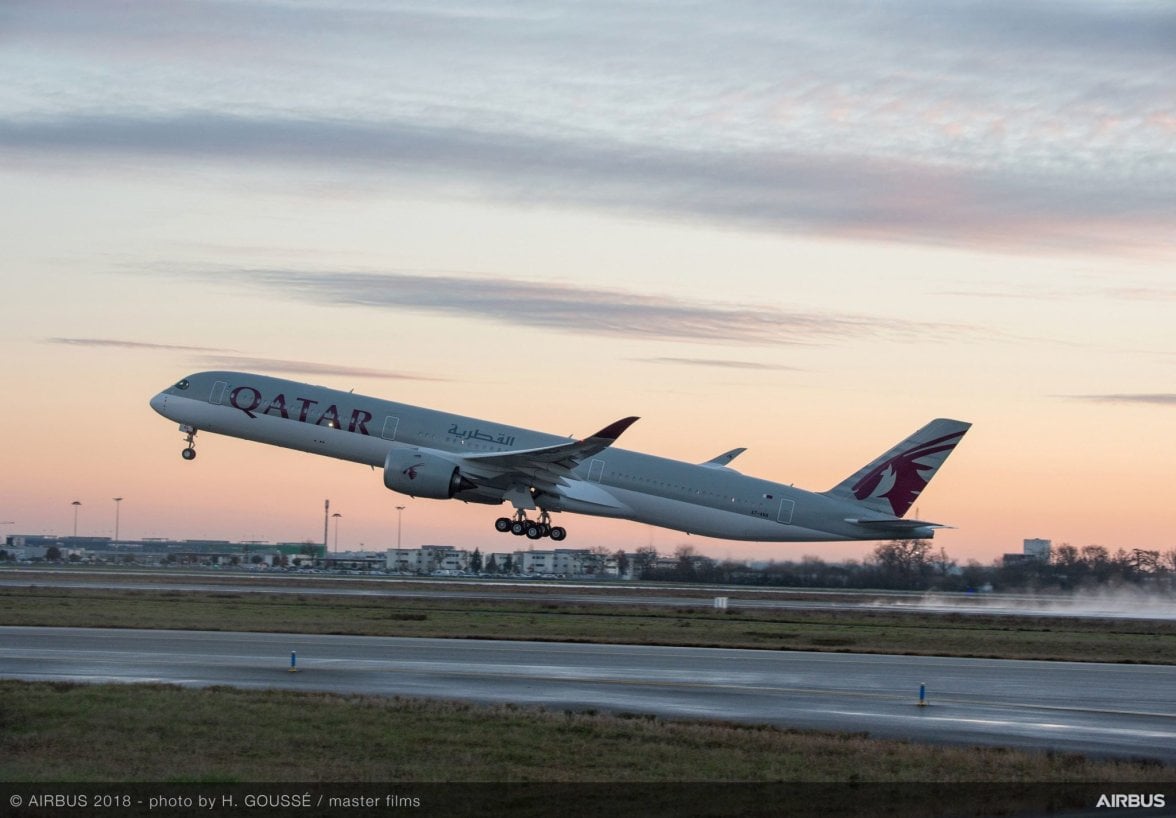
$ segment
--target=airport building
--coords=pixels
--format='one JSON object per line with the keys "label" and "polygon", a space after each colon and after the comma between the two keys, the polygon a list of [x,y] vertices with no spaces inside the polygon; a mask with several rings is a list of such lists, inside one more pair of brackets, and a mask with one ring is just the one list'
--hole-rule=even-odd
{"label": "airport building", "polygon": [[[530,550],[487,554],[483,556],[481,572],[486,572],[493,561],[494,571],[504,571],[507,565],[511,574],[537,576],[564,576],[607,575],[604,559],[595,555],[588,549],[555,549],[551,550]],[[401,573],[434,574],[466,573],[472,571],[472,552],[450,546],[427,545],[417,548],[394,548],[387,551],[386,570]],[[611,557],[613,576],[617,576],[615,557]]]}
{"label": "airport building", "polygon": [[526,574],[576,576],[594,572],[594,558],[589,549],[555,549],[551,550],[519,551],[514,552],[514,569],[516,573]]}
{"label": "airport building", "polygon": [[[425,545],[415,548],[392,548],[384,552],[329,552],[317,543],[273,543],[257,541],[143,539],[114,541],[107,537],[61,537],[50,535],[15,535],[0,540],[0,559],[23,562],[57,561],[90,564],[121,564],[151,566],[195,566],[277,568],[322,568],[339,570],[426,575],[465,575],[474,571],[473,551],[449,545]],[[558,548],[549,550],[522,550],[483,555],[479,573],[491,572],[534,577],[576,577],[589,576],[623,578],[618,556],[585,549]]]}
{"label": "airport building", "polygon": [[309,567],[317,567],[355,572],[381,572],[386,570],[386,555],[376,552],[331,552],[326,557],[314,561]]}
{"label": "airport building", "polygon": [[449,572],[464,572],[470,570],[470,562],[471,552],[446,545],[425,545],[418,548],[393,548],[386,551],[385,566],[387,570],[402,573],[413,573],[430,574],[442,571]]}
{"label": "airport building", "polygon": [[273,543],[258,541],[233,542],[226,540],[172,540],[152,538],[137,540],[121,539],[115,543],[110,537],[35,535],[15,535],[5,537],[0,549],[4,551],[4,558],[16,561],[34,561],[57,560],[79,563],[115,563],[149,565],[220,565],[291,566],[309,565],[322,558],[323,545],[311,543]]}

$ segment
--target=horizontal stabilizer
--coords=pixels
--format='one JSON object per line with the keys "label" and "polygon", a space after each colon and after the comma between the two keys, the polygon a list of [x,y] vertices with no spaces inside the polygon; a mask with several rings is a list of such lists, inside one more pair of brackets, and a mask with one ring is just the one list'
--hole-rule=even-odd
{"label": "horizontal stabilizer", "polygon": [[711,467],[725,467],[737,457],[746,451],[746,447],[739,447],[731,450],[715,457],[699,465]]}
{"label": "horizontal stabilizer", "polygon": [[906,519],[884,518],[846,518],[846,522],[868,527],[873,527],[900,530],[922,528],[951,528],[951,526],[932,522]]}

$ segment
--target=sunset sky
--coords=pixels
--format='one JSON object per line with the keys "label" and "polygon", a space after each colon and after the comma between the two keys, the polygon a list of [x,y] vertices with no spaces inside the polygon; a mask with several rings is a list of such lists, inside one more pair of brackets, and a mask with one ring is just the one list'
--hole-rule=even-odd
{"label": "sunset sky", "polygon": [[[1176,5],[1166,2],[552,2],[95,2],[39,0],[0,6],[0,243],[3,274],[0,373],[0,522],[0,534],[71,533],[76,499],[80,534],[111,536],[119,495],[123,538],[321,539],[323,498],[339,511],[341,548],[395,546],[397,505],[405,505],[403,541],[507,551],[532,544],[492,531],[499,509],[395,496],[369,468],[203,433],[196,462],[181,460],[182,435],[146,403],[159,390],[198,369],[253,370],[562,434],[585,435],[625,415],[641,415],[622,447],[698,463],[741,445],[740,472],[824,491],[934,416],[975,424],[918,504],[919,517],[956,525],[935,538],[953,557],[987,562],[1031,537],[1126,548],[1176,548]],[[861,559],[874,544],[747,544],[705,539],[631,523],[561,515],[570,547],[694,547],[712,557]]]}

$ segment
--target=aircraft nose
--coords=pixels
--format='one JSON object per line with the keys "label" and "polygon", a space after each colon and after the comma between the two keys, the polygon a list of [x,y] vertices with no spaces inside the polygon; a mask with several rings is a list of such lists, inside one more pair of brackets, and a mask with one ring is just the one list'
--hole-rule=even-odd
{"label": "aircraft nose", "polygon": [[158,413],[162,415],[166,407],[167,397],[165,393],[161,392],[153,397],[150,401],[150,406]]}

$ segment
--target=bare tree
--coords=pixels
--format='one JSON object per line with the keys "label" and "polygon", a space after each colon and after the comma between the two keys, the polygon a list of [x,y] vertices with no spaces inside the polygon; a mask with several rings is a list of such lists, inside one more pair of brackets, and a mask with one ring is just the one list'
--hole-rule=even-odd
{"label": "bare tree", "polygon": [[618,550],[614,555],[617,562],[618,573],[622,577],[626,577],[629,567],[630,560],[624,550]]}
{"label": "bare tree", "polygon": [[647,578],[655,568],[658,557],[658,552],[651,546],[646,546],[638,549],[633,557],[634,573],[640,578]]}
{"label": "bare tree", "polygon": [[1164,552],[1160,560],[1160,564],[1165,571],[1176,573],[1176,549],[1171,549]]}
{"label": "bare tree", "polygon": [[1135,548],[1131,553],[1129,559],[1134,570],[1140,574],[1156,574],[1160,569],[1160,552],[1156,550],[1147,550]]}
{"label": "bare tree", "polygon": [[916,587],[929,571],[930,565],[928,556],[931,546],[930,541],[917,539],[886,541],[875,548],[873,555],[875,560],[882,572],[883,580],[898,587],[909,588]]}

